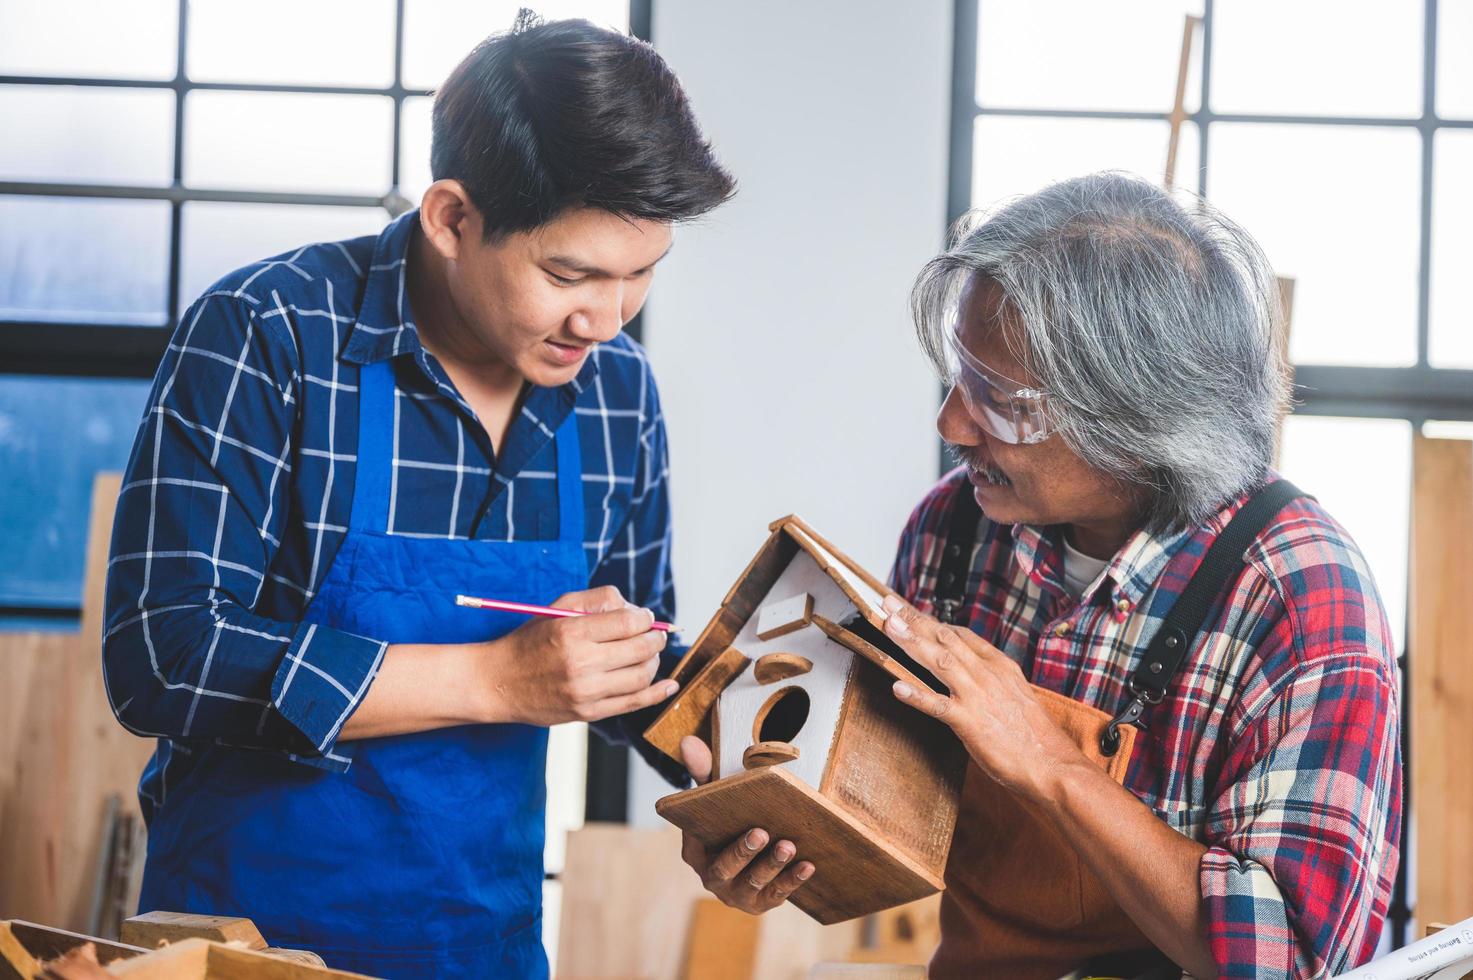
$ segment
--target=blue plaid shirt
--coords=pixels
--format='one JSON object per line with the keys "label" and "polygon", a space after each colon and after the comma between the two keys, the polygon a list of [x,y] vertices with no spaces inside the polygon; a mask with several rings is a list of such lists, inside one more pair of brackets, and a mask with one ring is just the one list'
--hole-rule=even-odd
{"label": "blue plaid shirt", "polygon": [[[382,641],[303,622],[304,612],[326,576],[349,525],[356,461],[360,366],[394,357],[397,385],[389,534],[502,541],[555,538],[557,507],[553,431],[576,411],[582,450],[587,555],[592,585],[611,585],[667,622],[674,617],[666,434],[654,381],[643,349],[624,335],[595,349],[573,381],[559,388],[532,388],[497,454],[470,407],[419,340],[406,296],[406,256],[418,211],[397,218],[376,237],[312,245],[246,267],[219,280],[186,311],[157,373],[120,493],[109,566],[103,656],[107,690],[117,717],[131,732],[159,737],[159,747],[139,786],[146,817],[190,769],[195,745],[214,743],[276,751],[308,764],[345,771],[352,746],[336,744],[343,725],[365,696],[387,647]],[[618,737],[639,725],[633,716],[600,728]],[[656,752],[668,778],[682,779]],[[681,651],[667,650],[666,673]]]}

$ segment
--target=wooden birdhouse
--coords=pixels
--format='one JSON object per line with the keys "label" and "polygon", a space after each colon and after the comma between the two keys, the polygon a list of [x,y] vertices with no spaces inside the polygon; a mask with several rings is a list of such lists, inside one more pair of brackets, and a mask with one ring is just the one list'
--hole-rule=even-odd
{"label": "wooden birdhouse", "polygon": [[890,590],[793,515],[772,523],[770,537],[727,595],[720,609],[675,671],[681,692],[644,734],[649,742],[677,761],[680,738],[696,734],[712,747],[714,770],[711,782],[658,801],[657,812],[711,846],[724,846],[754,826],[794,842],[801,858],[814,862],[818,872],[790,900],[820,922],[835,923],[914,900],[943,889],[943,871],[952,836],[965,760],[964,750],[947,727],[899,702],[890,690],[895,679],[944,691],[935,678],[884,636],[882,599]]}

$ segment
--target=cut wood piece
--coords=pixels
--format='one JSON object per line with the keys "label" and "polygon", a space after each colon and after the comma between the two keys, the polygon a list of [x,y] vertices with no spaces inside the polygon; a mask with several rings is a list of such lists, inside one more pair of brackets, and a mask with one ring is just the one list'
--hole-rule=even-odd
{"label": "cut wood piece", "polygon": [[268,944],[250,918],[208,915],[167,911],[155,911],[127,919],[122,923],[121,938],[125,943],[149,949],[157,948],[161,943],[173,943],[192,938],[197,938],[220,942],[237,942],[252,950],[264,950]]}
{"label": "cut wood piece", "polygon": [[821,923],[836,923],[918,899],[944,888],[943,880],[780,766],[770,766],[736,775],[661,799],[656,805],[657,812],[710,847],[724,847],[755,826],[765,828],[773,839],[786,838],[796,845],[798,858],[812,862],[818,870],[789,900]]}
{"label": "cut wood piece", "polygon": [[687,735],[696,735],[709,745],[713,742],[710,732],[710,710],[722,690],[747,667],[751,661],[735,648],[728,647],[695,676],[644,732],[644,739],[675,761],[680,762],[679,741]]}
{"label": "cut wood piece", "polygon": [[112,942],[70,931],[20,920],[11,920],[3,924],[36,959],[44,961],[54,959],[89,942],[94,944],[98,960],[103,964],[143,954],[150,950],[141,947]]}
{"label": "cut wood piece", "polygon": [[761,640],[766,641],[783,636],[801,629],[808,625],[813,611],[814,601],[812,594],[802,593],[782,600],[768,603],[759,609],[757,624],[757,637]]}
{"label": "cut wood piece", "polygon": [[743,752],[743,766],[747,770],[793,761],[799,757],[800,752],[797,747],[787,742],[773,741],[757,742],[749,747]]}
{"label": "cut wood piece", "polygon": [[13,933],[9,922],[0,922],[0,980],[30,980],[39,974],[40,963]]}
{"label": "cut wood piece", "polygon": [[363,975],[273,957],[261,951],[199,939],[185,939],[144,955],[118,962],[108,969],[115,976],[124,976],[140,980],[364,980]]}
{"label": "cut wood piece", "polygon": [[812,660],[796,654],[773,653],[759,657],[754,666],[754,676],[758,683],[765,685],[810,672],[813,668]]}
{"label": "cut wood piece", "polygon": [[919,690],[931,690],[938,693],[937,686],[923,680],[898,660],[850,630],[820,615],[813,615],[812,623],[836,642],[879,667],[894,679],[904,681],[913,685]]}
{"label": "cut wood piece", "polygon": [[684,976],[688,980],[752,980],[756,965],[759,935],[762,919],[726,905],[718,899],[704,898],[696,902],[688,934]]}

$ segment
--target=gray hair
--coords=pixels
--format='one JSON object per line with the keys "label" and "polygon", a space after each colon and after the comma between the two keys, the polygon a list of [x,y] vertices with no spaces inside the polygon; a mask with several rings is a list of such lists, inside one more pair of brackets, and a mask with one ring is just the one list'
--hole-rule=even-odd
{"label": "gray hair", "polygon": [[1263,481],[1273,456],[1277,425],[1288,405],[1289,381],[1279,338],[1280,304],[1276,279],[1261,249],[1248,233],[1200,199],[1185,206],[1157,186],[1123,173],[1103,172],[1060,182],[987,212],[975,211],[958,221],[946,251],[926,263],[913,288],[911,306],[921,346],[944,377],[945,345],[963,285],[976,276],[993,281],[1006,296],[1008,345],[1048,394],[1049,422],[1066,444],[1089,465],[1127,484],[1146,489],[1145,527],[1158,532],[1196,526],[1232,499]]}

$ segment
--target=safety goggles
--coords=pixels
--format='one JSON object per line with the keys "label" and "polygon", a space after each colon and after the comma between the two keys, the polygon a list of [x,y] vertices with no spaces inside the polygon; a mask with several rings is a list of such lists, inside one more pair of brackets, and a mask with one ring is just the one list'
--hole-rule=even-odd
{"label": "safety goggles", "polygon": [[953,331],[947,331],[946,347],[948,382],[961,393],[962,399],[972,417],[993,436],[1009,444],[1033,444],[1045,440],[1051,432],[1046,412],[1047,395],[1042,391],[1026,387],[996,372],[965,349]]}

